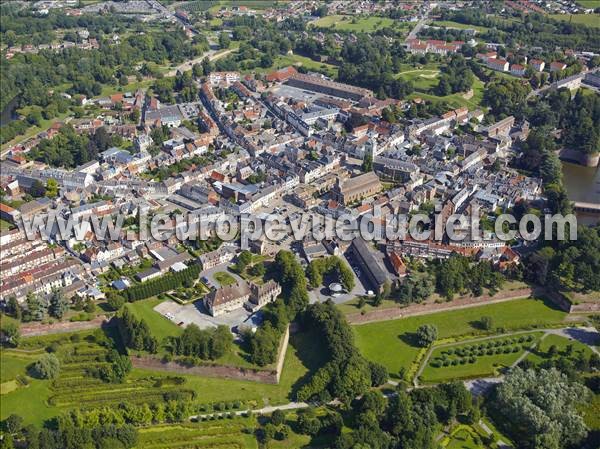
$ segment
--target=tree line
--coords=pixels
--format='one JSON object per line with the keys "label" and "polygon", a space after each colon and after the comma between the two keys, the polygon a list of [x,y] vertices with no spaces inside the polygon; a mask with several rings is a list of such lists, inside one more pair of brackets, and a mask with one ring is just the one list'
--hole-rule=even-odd
{"label": "tree line", "polygon": [[189,266],[185,269],[177,272],[170,272],[161,276],[157,279],[147,281],[128,288],[123,292],[124,297],[130,302],[132,302],[158,295],[165,292],[175,289],[184,285],[192,285],[197,280],[201,270],[201,265],[194,263]]}

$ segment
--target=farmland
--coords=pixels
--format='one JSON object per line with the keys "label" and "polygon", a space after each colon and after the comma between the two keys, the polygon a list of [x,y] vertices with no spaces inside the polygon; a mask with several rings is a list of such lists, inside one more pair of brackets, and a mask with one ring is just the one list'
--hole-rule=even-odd
{"label": "farmland", "polygon": [[464,335],[471,335],[481,333],[478,329],[478,322],[482,316],[490,316],[493,320],[495,328],[512,329],[522,329],[559,323],[564,319],[566,313],[555,308],[541,300],[523,299],[509,302],[438,313],[424,316],[418,316],[395,320],[353,326],[357,344],[362,353],[369,359],[385,365],[392,377],[398,377],[400,371],[409,369],[411,365],[421,350],[416,344],[414,334],[419,326],[426,324],[434,324],[438,330],[438,338],[442,339]]}

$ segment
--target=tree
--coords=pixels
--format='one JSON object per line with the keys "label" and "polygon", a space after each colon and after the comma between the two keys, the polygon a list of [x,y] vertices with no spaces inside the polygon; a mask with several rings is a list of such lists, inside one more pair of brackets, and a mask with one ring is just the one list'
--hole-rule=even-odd
{"label": "tree", "polygon": [[231,41],[230,37],[228,33],[224,31],[222,31],[219,35],[219,46],[221,49],[225,49],[229,48]]}
{"label": "tree", "polygon": [[367,152],[364,157],[361,168],[363,172],[371,172],[373,169],[373,158],[371,154]]}
{"label": "tree", "polygon": [[53,354],[44,354],[35,362],[32,368],[32,371],[35,376],[44,379],[54,379],[58,377],[60,370],[60,363],[57,357]]}
{"label": "tree", "polygon": [[20,432],[23,427],[24,421],[22,417],[16,414],[11,414],[6,418],[5,423],[5,428],[7,432],[12,434]]}
{"label": "tree", "polygon": [[52,291],[50,299],[50,305],[48,310],[50,315],[60,320],[68,310],[68,303],[61,289],[56,288]]}
{"label": "tree", "polygon": [[491,330],[493,325],[493,319],[489,316],[482,316],[479,322],[482,329],[485,330]]}
{"label": "tree", "polygon": [[28,321],[32,320],[37,321],[42,321],[47,312],[47,307],[44,301],[40,299],[37,295],[32,292],[28,292],[26,299],[26,303],[27,311],[24,315],[24,320]]}
{"label": "tree", "polygon": [[426,347],[432,344],[437,338],[438,334],[437,327],[434,325],[428,324],[424,324],[417,329],[416,334],[418,344],[423,347]]}
{"label": "tree", "polygon": [[567,376],[554,369],[547,370],[543,369],[537,371],[514,368],[505,378],[503,383],[498,386],[496,393],[492,399],[491,405],[500,418],[496,422],[501,423],[508,435],[516,438],[523,447],[540,448],[552,448],[581,447],[581,443],[587,434],[586,426],[577,408],[579,404],[587,402],[590,394],[588,389],[577,382],[570,381]]}
{"label": "tree", "polygon": [[272,413],[271,418],[272,425],[279,426],[285,422],[285,412],[279,409],[277,409]]}
{"label": "tree", "polygon": [[17,300],[15,296],[10,296],[7,302],[6,309],[6,313],[11,316],[18,320],[20,320],[22,315],[21,308],[21,307]]}
{"label": "tree", "polygon": [[0,321],[0,341],[4,341],[13,346],[18,346],[20,337],[19,322],[9,321],[8,319],[4,319]]}
{"label": "tree", "polygon": [[120,295],[113,293],[112,293],[108,295],[107,303],[110,308],[115,311],[119,310],[124,305],[126,301],[124,297]]}
{"label": "tree", "polygon": [[52,178],[51,178],[47,180],[45,191],[45,196],[52,199],[57,197],[58,195],[58,184],[56,180]]}

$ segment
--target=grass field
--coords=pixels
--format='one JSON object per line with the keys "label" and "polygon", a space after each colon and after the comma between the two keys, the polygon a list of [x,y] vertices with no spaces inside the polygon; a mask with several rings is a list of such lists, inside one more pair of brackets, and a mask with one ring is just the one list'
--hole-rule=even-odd
{"label": "grass field", "polygon": [[412,81],[415,89],[421,92],[428,92],[432,89],[438,84],[439,69],[415,69],[399,73],[397,77],[402,79],[406,81]]}
{"label": "grass field", "polygon": [[[408,97],[410,99],[417,98],[417,97],[427,101],[436,102],[444,101],[454,108],[467,107],[470,111],[479,108],[483,99],[484,84],[480,79],[476,78],[473,84],[473,95],[471,98],[467,99],[463,97],[464,93],[457,93],[446,96],[439,96],[429,93],[419,92],[415,92]],[[435,85],[437,85],[436,81]]]}
{"label": "grass field", "polygon": [[587,26],[600,28],[600,14],[577,14],[573,15],[565,14],[553,14],[548,17],[558,20],[585,25]]}
{"label": "grass field", "polygon": [[233,276],[226,272],[218,272],[213,275],[213,276],[215,280],[219,282],[222,287],[224,287],[232,285],[236,283],[236,279]]}
{"label": "grass field", "polygon": [[155,336],[160,342],[166,337],[179,335],[184,331],[174,323],[159,313],[152,309],[164,301],[156,298],[149,298],[151,299],[142,300],[126,304],[125,307],[129,308],[138,319],[143,319],[149,326],[153,336]]}
{"label": "grass field", "polygon": [[[421,376],[421,380],[426,383],[438,383],[454,379],[464,379],[478,377],[490,377],[498,374],[500,369],[509,367],[530,347],[544,334],[540,332],[480,341],[453,345],[434,349]],[[440,363],[447,359],[447,363],[452,362],[449,366],[434,366],[435,362]],[[455,351],[463,351],[460,356]],[[529,342],[526,336],[531,336]],[[453,365],[456,359],[457,364]]]}
{"label": "grass field", "polygon": [[477,323],[483,315],[492,317],[494,327],[509,329],[516,329],[562,322],[567,313],[556,309],[540,300],[522,299],[495,304],[388,321],[365,324],[353,327],[358,347],[368,359],[381,363],[386,366],[391,376],[397,377],[399,371],[403,368],[408,370],[421,348],[414,343],[414,334],[418,327],[424,324],[432,324],[438,327],[438,338],[444,338],[477,333]]}
{"label": "grass field", "polygon": [[451,28],[460,29],[460,30],[467,29],[473,29],[480,33],[486,32],[490,28],[480,26],[463,24],[458,22],[450,21],[433,21],[432,26]]}
{"label": "grass field", "polygon": [[573,340],[569,340],[569,339],[559,335],[549,335],[542,340],[532,353],[527,356],[527,360],[537,364],[553,358],[549,353],[550,346],[556,346],[558,353],[554,358],[558,358],[561,353],[564,353],[569,345],[573,345],[573,356],[583,353],[587,357],[592,356],[592,350],[586,345],[580,342]]}
{"label": "grass field", "polygon": [[246,418],[238,417],[233,419],[226,418],[199,423],[186,423],[158,425],[146,428],[140,429],[137,447],[147,449],[168,449],[197,447],[216,448],[247,449],[258,448],[258,444],[252,431],[256,424],[256,418]]}
{"label": "grass field", "polygon": [[310,23],[313,27],[332,28],[336,30],[343,31],[362,32],[367,33],[376,31],[388,27],[401,26],[407,28],[404,24],[397,22],[389,18],[372,16],[370,17],[356,17],[340,15],[333,15],[323,17]]}
{"label": "grass field", "polygon": [[61,371],[58,379],[51,381],[28,378],[30,384],[0,396],[0,419],[4,419],[13,412],[22,415],[27,424],[32,423],[37,425],[74,407],[91,408],[115,405],[123,401],[135,403],[162,401],[164,393],[176,389],[184,394],[195,391],[197,395],[196,401],[203,404],[227,401],[246,401],[248,407],[261,407],[267,404],[287,403],[293,398],[293,394],[305,381],[308,373],[318,368],[323,362],[321,353],[311,346],[312,338],[306,334],[295,334],[291,337],[280,382],[276,385],[245,381],[238,381],[187,375],[181,376],[186,380],[182,385],[176,385],[169,381],[175,373],[133,369],[123,384],[111,384],[85,374],[87,368],[104,366],[103,357],[107,349],[97,343],[100,336],[91,332],[79,332],[76,339],[70,340],[71,334],[60,334],[23,340],[25,350],[2,350],[2,381],[11,381],[18,375],[25,375],[25,367],[37,359],[51,342],[59,342],[59,349],[56,354],[61,362]]}
{"label": "grass field", "polygon": [[594,9],[600,7],[600,0],[576,0],[576,3],[586,8]]}
{"label": "grass field", "polygon": [[246,72],[266,73],[292,65],[296,66],[300,65],[310,71],[317,71],[326,73],[330,77],[334,78],[337,77],[338,67],[334,65],[316,61],[304,56],[293,54],[295,55],[280,55],[275,58],[272,66],[268,68],[257,68],[249,70]]}
{"label": "grass field", "polygon": [[[181,376],[186,378],[185,387],[196,391],[200,402],[227,401],[238,400],[255,401],[257,408],[269,404],[279,404],[286,403],[293,399],[293,394],[306,380],[305,376],[311,371],[316,370],[323,362],[323,355],[311,345],[314,340],[307,334],[292,334],[289,344],[279,385],[265,384],[254,382],[212,378],[189,375]],[[171,373],[155,372],[147,370],[133,369],[130,379],[149,377],[147,376],[164,377]]]}

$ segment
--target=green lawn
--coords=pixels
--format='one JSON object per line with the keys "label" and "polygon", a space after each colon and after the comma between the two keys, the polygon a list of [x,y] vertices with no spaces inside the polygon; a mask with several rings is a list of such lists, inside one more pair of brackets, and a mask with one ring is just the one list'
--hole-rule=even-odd
{"label": "green lawn", "polygon": [[586,8],[594,9],[600,7],[600,0],[576,0],[576,3]]}
{"label": "green lawn", "polygon": [[14,225],[4,220],[0,220],[0,230],[9,230],[15,227]]}
{"label": "green lawn", "polygon": [[433,102],[445,101],[453,108],[467,107],[471,111],[479,108],[483,99],[484,84],[480,79],[476,78],[473,84],[473,96],[468,99],[464,98],[464,93],[457,93],[441,97],[431,93],[415,92],[407,98],[411,99],[418,97],[425,100]]}
{"label": "green lawn", "polygon": [[[540,332],[512,337],[505,337],[469,343],[458,344],[434,349],[421,376],[421,380],[426,383],[438,383],[454,379],[463,379],[479,377],[490,377],[498,374],[502,368],[510,367],[523,354],[526,349],[530,347],[544,334]],[[456,365],[442,366],[434,366],[435,362],[440,363],[444,360],[462,362]],[[463,356],[455,354],[457,350],[465,351]],[[524,340],[527,335],[531,335],[532,341]],[[488,355],[487,351],[494,352]],[[500,342],[505,344],[497,346]],[[502,351],[497,355],[496,351]],[[520,337],[523,341],[519,342]]]}
{"label": "green lawn", "polygon": [[438,69],[413,69],[398,74],[397,77],[402,79],[406,81],[412,81],[413,84],[416,90],[423,92],[428,92],[435,87],[436,87],[439,81],[438,79],[439,71]]}
{"label": "green lawn", "polygon": [[255,417],[246,418],[238,417],[232,419],[226,418],[198,423],[187,423],[156,425],[140,429],[138,443],[136,447],[146,449],[169,449],[177,447],[200,447],[213,448],[252,449],[258,448],[258,444],[252,430],[257,425]]}
{"label": "green lawn", "polygon": [[249,70],[246,72],[266,73],[292,65],[296,66],[300,65],[311,71],[317,71],[326,73],[330,77],[334,78],[337,77],[338,67],[334,65],[322,62],[315,61],[307,57],[293,54],[295,55],[280,55],[275,58],[272,66],[268,68],[257,68]]}
{"label": "green lawn", "polygon": [[569,345],[573,345],[573,356],[583,353],[587,357],[591,356],[593,352],[590,347],[580,342],[566,338],[562,336],[552,334],[543,339],[531,354],[527,355],[527,360],[537,364],[549,359],[553,358],[549,353],[549,348],[555,345],[559,353],[554,358],[558,358],[562,352],[563,354]]}
{"label": "green lawn", "polygon": [[159,313],[152,309],[156,306],[165,301],[157,298],[149,298],[151,299],[142,300],[126,304],[125,307],[128,307],[138,319],[143,319],[149,326],[153,336],[154,336],[160,341],[167,337],[180,335],[184,330]]}
{"label": "green lawn", "polygon": [[460,429],[450,437],[449,443],[446,445],[446,449],[485,449],[485,446],[479,444],[475,442],[473,433],[466,429]]}
{"label": "green lawn", "polygon": [[541,300],[523,299],[500,303],[401,319],[353,326],[357,344],[362,353],[369,359],[381,363],[386,366],[391,376],[397,376],[401,368],[409,369],[420,349],[414,342],[414,333],[421,324],[433,324],[438,327],[438,338],[443,338],[478,333],[477,323],[483,315],[492,317],[494,327],[502,327],[506,329],[516,329],[562,322],[566,313],[550,306]]}
{"label": "green lawn", "polygon": [[565,21],[573,23],[582,24],[587,26],[600,28],[600,14],[577,14],[573,15],[567,14],[552,14],[548,16],[557,20]]}
{"label": "green lawn", "polygon": [[[356,17],[340,15],[332,15],[323,17],[310,23],[315,27],[330,28],[342,31],[363,32],[367,33],[376,31],[383,28],[395,26],[396,22],[392,19],[383,17],[369,16],[371,17]],[[397,26],[405,26],[398,21]]]}
{"label": "green lawn", "polygon": [[226,272],[218,272],[213,275],[213,276],[215,280],[219,282],[222,287],[224,287],[235,284],[236,283],[236,279],[230,274]]}
{"label": "green lawn", "polygon": [[[306,380],[305,376],[311,371],[316,370],[323,362],[323,354],[314,345],[314,339],[308,334],[293,334],[290,338],[290,344],[287,350],[283,371],[278,385],[266,384],[254,382],[222,379],[196,376],[192,375],[183,375],[186,379],[185,387],[197,392],[198,401],[205,403],[219,401],[232,401],[236,400],[255,401],[257,407],[261,407],[265,404],[279,404],[286,403],[293,399],[293,394]],[[149,375],[163,377],[171,375],[171,373],[134,369],[129,378],[143,378]]]}
{"label": "green lawn", "polygon": [[485,27],[467,24],[463,24],[458,22],[450,21],[433,21],[432,26],[451,28],[462,29],[460,30],[467,29],[473,29],[480,33],[483,33],[489,30],[489,28]]}

